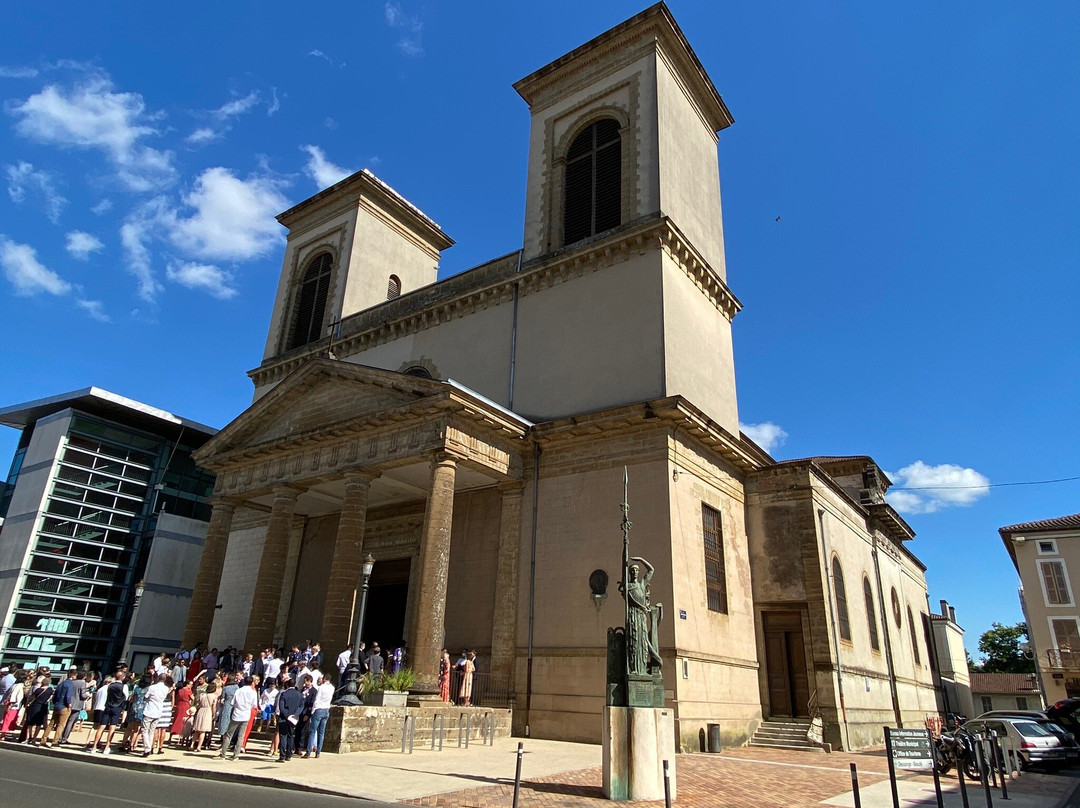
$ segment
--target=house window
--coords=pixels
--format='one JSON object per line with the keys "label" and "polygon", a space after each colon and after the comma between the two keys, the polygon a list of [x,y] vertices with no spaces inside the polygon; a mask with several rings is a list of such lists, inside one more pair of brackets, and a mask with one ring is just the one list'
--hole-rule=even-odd
{"label": "house window", "polygon": [[318,340],[321,336],[332,269],[332,256],[325,252],[313,258],[304,274],[297,292],[297,301],[293,324],[287,350],[299,347]]}
{"label": "house window", "polygon": [[993,710],[993,704],[992,697],[988,696],[982,696],[980,700],[981,700],[982,712],[989,712]]}
{"label": "house window", "polygon": [[401,292],[401,283],[399,278],[395,275],[390,275],[388,281],[387,300],[393,300],[400,296]]}
{"label": "house window", "polygon": [[891,607],[895,623],[898,629],[902,627],[902,618],[900,601],[896,590],[894,586],[891,590]]}
{"label": "house window", "polygon": [[1025,697],[1017,697],[1016,700],[1017,710],[1028,710],[1028,699]]}
{"label": "house window", "polygon": [[719,511],[703,503],[702,510],[704,550],[707,603],[709,610],[727,614],[728,610],[721,516]]}
{"label": "house window", "polygon": [[621,223],[621,142],[619,133],[620,125],[616,120],[608,118],[593,123],[574,139],[566,155],[564,211],[564,241],[567,245],[617,226]]}
{"label": "house window", "polygon": [[1075,617],[1051,620],[1051,625],[1054,636],[1055,646],[1061,652],[1080,652],[1080,631]]}
{"label": "house window", "polygon": [[880,645],[872,587],[869,578],[864,575],[863,580],[863,590],[870,637],[871,648],[876,651],[880,651]]}
{"label": "house window", "polygon": [[1042,583],[1047,605],[1071,605],[1072,600],[1068,585],[1064,562],[1060,560],[1038,561]]}
{"label": "house window", "polygon": [[1038,553],[1042,555],[1051,554],[1055,554],[1057,551],[1056,542],[1053,540],[1040,540],[1037,545],[1038,547]]}
{"label": "house window", "polygon": [[832,562],[832,570],[834,594],[837,617],[838,628],[841,639],[851,641],[851,635],[847,604],[845,584],[841,565],[838,557],[834,556]]}
{"label": "house window", "polygon": [[921,660],[918,642],[918,638],[912,612],[909,605],[907,608],[907,617],[912,645],[914,659],[916,666],[921,666]]}

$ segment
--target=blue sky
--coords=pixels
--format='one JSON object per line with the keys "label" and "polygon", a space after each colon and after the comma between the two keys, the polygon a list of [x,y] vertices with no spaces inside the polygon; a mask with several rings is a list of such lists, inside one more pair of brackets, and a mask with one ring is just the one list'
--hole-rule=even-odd
{"label": "blue sky", "polygon": [[[736,118],[719,143],[729,284],[745,305],[734,324],[740,417],[779,459],[820,454],[871,454],[901,488],[893,500],[919,534],[909,546],[927,563],[932,602],[944,597],[956,606],[971,649],[991,623],[1021,620],[1015,576],[995,529],[1004,524],[1077,512],[1080,482],[985,487],[1080,476],[1080,442],[1075,427],[1080,377],[1077,271],[1080,266],[1080,6],[1067,3],[672,3],[671,9]],[[324,3],[306,14],[287,4],[7,4],[0,21],[0,336],[5,347],[0,393],[3,406],[93,384],[219,427],[251,401],[247,371],[260,362],[285,239],[273,216],[352,170],[368,167],[437,221],[458,243],[443,256],[441,278],[521,246],[529,112],[510,84],[643,8],[635,2],[466,3],[401,2]],[[0,432],[0,464],[11,458],[17,434]]]}

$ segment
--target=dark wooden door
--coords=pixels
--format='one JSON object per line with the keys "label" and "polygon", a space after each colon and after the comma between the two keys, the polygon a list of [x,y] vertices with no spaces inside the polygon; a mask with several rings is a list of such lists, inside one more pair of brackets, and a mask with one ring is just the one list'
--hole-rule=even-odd
{"label": "dark wooden door", "polygon": [[805,717],[809,715],[808,710],[809,691],[802,628],[802,621],[800,612],[764,612],[763,619],[765,645],[766,667],[771,717]]}

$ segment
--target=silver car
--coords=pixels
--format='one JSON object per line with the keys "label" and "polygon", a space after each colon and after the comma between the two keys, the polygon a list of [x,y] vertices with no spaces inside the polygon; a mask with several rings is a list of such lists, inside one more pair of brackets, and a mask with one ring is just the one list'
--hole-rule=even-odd
{"label": "silver car", "polygon": [[1067,762],[1067,752],[1060,738],[1034,720],[1022,717],[993,717],[969,720],[963,727],[970,732],[975,733],[996,732],[998,736],[1014,744],[1020,755],[1022,768],[1039,765],[1054,768],[1062,766]]}

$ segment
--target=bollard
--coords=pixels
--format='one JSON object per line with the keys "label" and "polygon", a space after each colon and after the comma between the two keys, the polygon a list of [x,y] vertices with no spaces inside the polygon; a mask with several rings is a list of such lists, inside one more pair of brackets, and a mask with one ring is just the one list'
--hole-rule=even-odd
{"label": "bollard", "polygon": [[1003,800],[1009,800],[1007,784],[1006,782],[1007,778],[1005,770],[1002,746],[1002,740],[995,732],[992,735],[991,747],[995,757],[995,767],[999,768],[1002,797]]}
{"label": "bollard", "polygon": [[517,758],[513,797],[512,808],[518,808],[523,754],[523,743],[519,742],[517,750]]}
{"label": "bollard", "polygon": [[406,751],[406,742],[408,742],[408,753],[412,755],[414,746],[415,726],[415,716],[406,716],[404,720],[402,736],[401,751],[404,755]]}
{"label": "bollard", "polygon": [[663,763],[664,793],[665,795],[665,808],[671,808],[670,776],[669,765],[669,761],[664,758]]}
{"label": "bollard", "polygon": [[974,746],[976,755],[976,765],[982,781],[987,808],[993,808],[993,800],[990,783],[990,779],[984,753],[983,738],[980,736],[976,736],[976,742]]}
{"label": "bollard", "polygon": [[957,759],[957,774],[959,787],[963,808],[970,808],[968,798],[964,773],[963,770],[963,762],[961,759]]}
{"label": "bollard", "polygon": [[852,784],[852,788],[854,800],[854,808],[861,808],[861,801],[856,764],[853,762],[849,764]]}
{"label": "bollard", "polygon": [[997,770],[996,759],[994,753],[996,732],[992,730],[987,732],[985,740],[984,760],[989,770],[989,775],[992,788],[998,788],[997,777]]}
{"label": "bollard", "polygon": [[432,751],[436,751],[436,733],[438,733],[438,751],[442,751],[443,743],[443,738],[445,731],[445,716],[440,713],[433,716],[431,747]]}
{"label": "bollard", "polygon": [[471,718],[470,714],[465,714],[465,749],[469,748],[470,737],[471,733]]}

